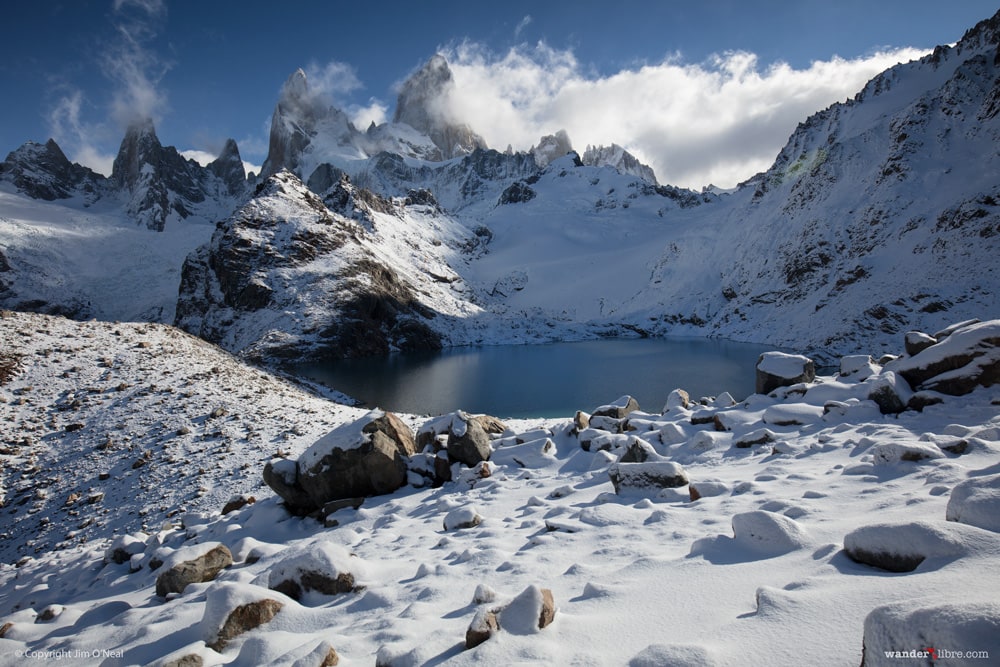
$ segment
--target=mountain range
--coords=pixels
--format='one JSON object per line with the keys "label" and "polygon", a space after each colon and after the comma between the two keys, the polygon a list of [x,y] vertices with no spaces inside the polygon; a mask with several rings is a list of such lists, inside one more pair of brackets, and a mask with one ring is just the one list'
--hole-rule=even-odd
{"label": "mountain range", "polygon": [[268,154],[260,175],[245,174],[235,141],[229,141],[218,159],[204,167],[161,144],[150,121],[129,126],[109,178],[70,162],[54,142],[24,144],[0,163],[0,306],[76,317],[171,322],[237,353],[263,359],[354,356],[464,344],[537,342],[619,335],[713,335],[797,349],[825,358],[858,351],[878,353],[906,329],[934,330],[949,322],[997,312],[1000,179],[996,151],[1000,105],[1000,14],[971,28],[958,43],[881,73],[853,98],[804,119],[770,167],[728,192],[694,191],[657,183],[654,173],[621,146],[589,147],[580,156],[564,131],[556,131],[525,152],[492,150],[469,125],[449,115],[443,101],[456,84],[445,59],[436,54],[401,87],[393,121],[361,131],[314,92],[300,69],[283,85],[272,119]]}

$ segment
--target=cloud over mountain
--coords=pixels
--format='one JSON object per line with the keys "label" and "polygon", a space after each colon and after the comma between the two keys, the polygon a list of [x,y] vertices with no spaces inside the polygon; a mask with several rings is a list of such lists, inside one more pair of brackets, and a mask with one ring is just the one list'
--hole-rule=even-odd
{"label": "cloud over mountain", "polygon": [[768,166],[797,123],[816,110],[853,96],[869,79],[894,64],[918,58],[927,51],[910,47],[878,52],[852,60],[835,57],[800,70],[781,62],[764,67],[752,52],[726,52],[699,63],[685,63],[680,55],[609,74],[595,73],[570,50],[558,50],[543,43],[517,46],[499,55],[474,42],[464,42],[445,51],[456,83],[449,100],[454,116],[470,124],[492,146],[526,149],[543,135],[565,128],[577,147],[618,142],[653,167],[661,182],[691,187],[707,185],[731,186]]}

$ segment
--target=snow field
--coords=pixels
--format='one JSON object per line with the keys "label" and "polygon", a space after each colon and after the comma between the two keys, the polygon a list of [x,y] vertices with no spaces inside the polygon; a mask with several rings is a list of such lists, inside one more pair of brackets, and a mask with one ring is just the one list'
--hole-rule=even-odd
{"label": "snow field", "polygon": [[[146,534],[127,539],[137,553],[122,564],[104,563],[111,529],[134,532],[122,518],[86,543],[43,549],[18,567],[0,566],[1,621],[11,623],[0,642],[0,664],[15,664],[15,651],[110,649],[122,655],[104,664],[149,664],[197,653],[209,664],[317,664],[332,646],[343,665],[404,664],[669,664],[742,665],[762,655],[775,665],[858,665],[866,617],[875,608],[892,603],[902,610],[997,599],[1000,586],[989,574],[1000,559],[1000,541],[994,532],[945,521],[951,489],[995,469],[1000,449],[1000,397],[990,388],[898,416],[884,416],[864,399],[867,382],[841,377],[819,377],[816,382],[731,405],[729,400],[634,415],[636,430],[606,438],[585,451],[570,419],[509,421],[507,433],[495,440],[489,476],[456,464],[452,481],[436,489],[410,487],[335,512],[336,527],[290,516],[259,482],[260,469],[273,452],[259,453],[245,479],[258,502],[220,517],[216,512],[233,491],[227,459],[215,460],[213,481],[226,491],[199,506],[186,499],[184,525],[147,522]],[[256,430],[273,434],[302,420],[308,425],[283,445],[295,456],[335,426],[361,417],[362,411],[332,405],[230,362],[197,383],[198,397],[215,391],[231,376],[263,383],[271,391],[241,395],[242,412],[257,415]],[[236,562],[213,581],[191,585],[181,594],[157,599],[148,557],[218,542],[230,547]],[[127,340],[100,326],[16,314],[14,322],[51,331],[37,346],[91,326],[95,337],[79,339],[77,356],[85,359],[90,345],[120,359],[115,369],[137,384],[144,366],[125,363],[139,340],[170,341],[170,329],[119,327]],[[692,502],[688,486],[615,494],[607,470],[638,439],[643,451],[682,465],[691,485],[711,491]],[[464,634],[478,611],[511,603],[533,587],[551,589],[557,610],[553,624],[535,632],[514,605],[513,624],[472,650],[464,650]],[[350,570],[363,588],[333,596],[312,591],[297,601],[267,587],[275,573],[309,569]],[[909,574],[887,572],[852,560],[842,551],[849,535],[869,546],[915,545],[929,556]],[[270,620],[232,639],[219,653],[208,647],[229,610],[267,598],[281,605]],[[108,479],[106,499],[120,486],[132,489],[122,507],[138,513],[164,502],[130,486],[136,474]],[[903,444],[938,451],[940,456],[916,460],[875,454]],[[969,649],[992,650],[991,635],[954,630]],[[192,369],[216,353],[174,344]],[[52,363],[32,366],[32,382],[59,384]],[[191,451],[170,470],[201,465],[216,453]],[[2,387],[6,415],[12,406],[23,376]],[[763,419],[785,407],[797,423],[773,424]],[[57,509],[42,504],[54,525],[66,521]],[[71,438],[48,438],[53,455]],[[155,403],[134,405],[162,419]],[[107,408],[87,404],[82,420]],[[960,440],[968,444],[960,456],[948,448]],[[427,420],[403,416],[415,430]],[[174,355],[164,354],[159,363],[170,369]],[[172,487],[190,484],[175,474]],[[52,619],[36,622],[50,606]]]}

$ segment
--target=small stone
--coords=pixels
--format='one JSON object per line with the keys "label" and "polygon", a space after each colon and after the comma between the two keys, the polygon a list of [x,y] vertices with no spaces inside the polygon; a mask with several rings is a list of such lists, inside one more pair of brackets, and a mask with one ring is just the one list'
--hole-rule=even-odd
{"label": "small stone", "polygon": [[272,599],[265,599],[236,607],[229,615],[218,633],[217,639],[207,646],[220,653],[230,641],[240,635],[272,620],[283,607],[282,603]]}

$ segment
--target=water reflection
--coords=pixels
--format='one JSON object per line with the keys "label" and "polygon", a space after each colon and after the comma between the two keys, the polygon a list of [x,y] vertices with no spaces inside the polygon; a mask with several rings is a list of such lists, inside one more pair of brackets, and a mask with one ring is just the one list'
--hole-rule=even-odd
{"label": "water reflection", "polygon": [[371,405],[398,412],[437,414],[459,409],[488,413],[503,417],[569,417],[578,409],[591,410],[624,394],[634,395],[644,409],[658,413],[672,388],[685,388],[694,398],[728,391],[740,400],[754,391],[755,363],[759,354],[775,348],[717,340],[673,339],[615,339],[542,345],[451,348],[439,353],[394,354],[387,357],[336,361],[296,366],[292,371],[320,382]]}

